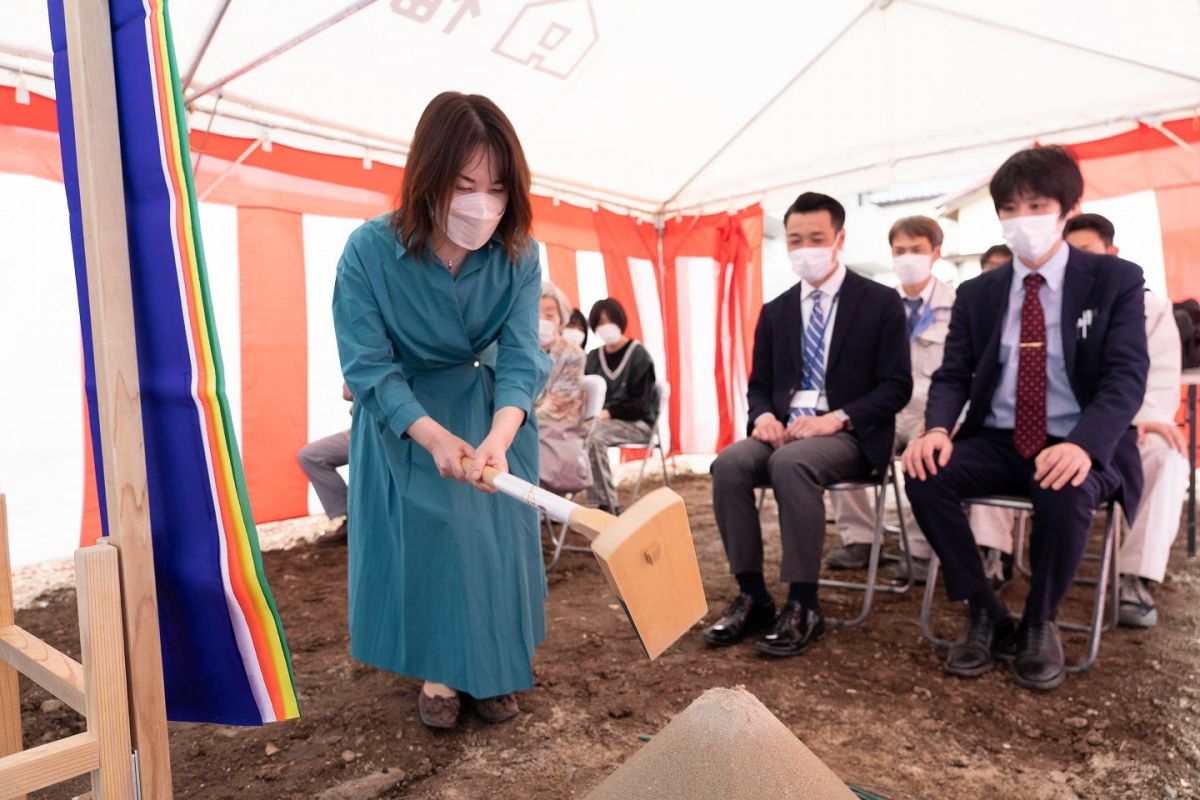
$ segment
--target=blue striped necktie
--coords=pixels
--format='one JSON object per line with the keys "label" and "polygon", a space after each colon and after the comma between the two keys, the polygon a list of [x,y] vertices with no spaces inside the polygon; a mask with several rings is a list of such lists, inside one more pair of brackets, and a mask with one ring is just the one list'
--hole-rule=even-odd
{"label": "blue striped necktie", "polygon": [[[803,338],[802,389],[824,392],[825,367],[824,363],[826,320],[822,303],[824,294],[819,290],[814,290],[811,295],[812,305],[808,323],[805,329]],[[789,424],[798,416],[810,416],[818,414],[815,407],[794,407],[790,409]]]}
{"label": "blue striped necktie", "polygon": [[919,317],[918,312],[922,305],[922,298],[902,298],[903,303],[907,306],[908,315],[907,318],[907,329],[910,340],[912,339]]}

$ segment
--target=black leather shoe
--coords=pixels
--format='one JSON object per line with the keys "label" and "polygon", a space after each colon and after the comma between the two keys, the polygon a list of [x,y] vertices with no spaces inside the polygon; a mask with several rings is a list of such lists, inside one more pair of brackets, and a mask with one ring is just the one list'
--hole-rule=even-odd
{"label": "black leather shoe", "polygon": [[722,647],[736,644],[748,635],[770,627],[776,621],[776,611],[774,602],[758,603],[748,594],[739,594],[728,606],[718,621],[702,631],[702,636],[707,643],[713,646]]}
{"label": "black leather shoe", "polygon": [[1019,637],[1019,649],[1014,663],[1016,683],[1024,688],[1043,691],[1055,689],[1064,682],[1066,675],[1063,652],[1057,626],[1053,621],[1027,625],[1023,622]]}
{"label": "black leather shoe", "polygon": [[950,647],[943,668],[946,673],[962,677],[977,677],[989,671],[994,665],[996,653],[1006,642],[1010,641],[1015,631],[1015,624],[1011,619],[993,620],[983,608],[969,609],[969,619],[967,629],[962,641]]}
{"label": "black leather shoe", "polygon": [[771,630],[756,642],[756,649],[763,654],[775,657],[795,656],[805,651],[810,645],[824,636],[826,630],[825,619],[819,612],[806,608],[799,601],[789,600]]}

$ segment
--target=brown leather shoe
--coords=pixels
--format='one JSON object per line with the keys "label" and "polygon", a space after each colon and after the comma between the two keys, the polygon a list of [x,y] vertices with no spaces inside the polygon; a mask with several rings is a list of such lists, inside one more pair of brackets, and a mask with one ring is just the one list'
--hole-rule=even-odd
{"label": "brown leather shoe", "polygon": [[420,690],[418,704],[420,719],[428,728],[444,730],[456,728],[461,707],[461,701],[458,695],[451,697],[432,697]]}
{"label": "brown leather shoe", "polygon": [[496,724],[515,717],[520,711],[515,694],[508,693],[502,695],[475,700],[475,708],[480,717],[486,722]]}
{"label": "brown leather shoe", "polygon": [[319,547],[329,547],[345,545],[348,541],[348,518],[344,517],[340,525],[335,529],[324,532],[313,541]]}

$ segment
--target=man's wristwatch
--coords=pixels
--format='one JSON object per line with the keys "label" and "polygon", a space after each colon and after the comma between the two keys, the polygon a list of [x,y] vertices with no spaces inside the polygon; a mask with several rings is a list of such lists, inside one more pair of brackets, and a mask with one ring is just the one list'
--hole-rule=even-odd
{"label": "man's wristwatch", "polygon": [[838,409],[831,412],[832,416],[840,422],[842,423],[842,428],[843,430],[851,428],[851,420],[848,414],[843,409]]}

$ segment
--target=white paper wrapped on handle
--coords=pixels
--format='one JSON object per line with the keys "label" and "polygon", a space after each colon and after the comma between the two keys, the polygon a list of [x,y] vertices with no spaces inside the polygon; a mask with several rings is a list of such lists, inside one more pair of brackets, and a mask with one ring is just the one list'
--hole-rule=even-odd
{"label": "white paper wrapped on handle", "polygon": [[[540,511],[556,522],[569,523],[572,512],[578,505],[540,487],[536,486],[508,473],[503,473],[491,467],[486,467],[483,471],[483,480],[498,491]],[[465,457],[462,461],[464,469],[469,471],[473,466],[471,459]]]}
{"label": "white paper wrapped on handle", "polygon": [[576,504],[542,488],[538,487],[507,473],[498,473],[490,483],[498,490],[504,494],[539,510],[555,521],[563,523],[569,523],[572,510],[576,508]]}

